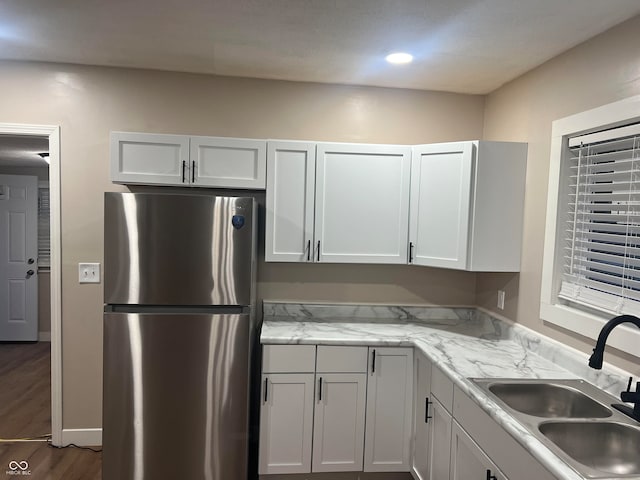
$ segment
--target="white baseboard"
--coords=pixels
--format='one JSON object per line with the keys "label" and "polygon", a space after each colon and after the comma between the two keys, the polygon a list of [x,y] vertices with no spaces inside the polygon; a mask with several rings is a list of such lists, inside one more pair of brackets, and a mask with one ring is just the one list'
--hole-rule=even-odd
{"label": "white baseboard", "polygon": [[79,446],[102,446],[102,428],[90,428],[88,429],[62,429],[62,445],[65,446],[72,443]]}
{"label": "white baseboard", "polygon": [[51,332],[49,331],[45,332],[38,332],[38,341],[41,342],[51,342]]}

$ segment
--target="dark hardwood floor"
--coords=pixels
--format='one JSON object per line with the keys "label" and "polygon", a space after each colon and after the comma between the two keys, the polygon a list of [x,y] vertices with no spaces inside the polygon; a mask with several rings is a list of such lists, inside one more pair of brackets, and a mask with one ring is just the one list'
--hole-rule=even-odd
{"label": "dark hardwood floor", "polygon": [[[44,442],[31,442],[27,443],[0,443],[0,478],[29,478],[35,480],[101,480],[101,453],[97,453],[87,450],[83,450],[71,447],[60,449],[53,448]],[[28,465],[28,471],[32,474],[28,477],[21,475],[10,476],[9,472],[11,462],[17,462],[25,466],[25,460]]]}
{"label": "dark hardwood floor", "polygon": [[[46,342],[36,343],[0,343],[0,439],[11,439],[43,436],[51,433],[50,343]],[[101,454],[71,447],[60,449],[53,448],[45,442],[8,442],[0,441],[0,478],[12,478],[10,464],[16,469],[16,463],[27,462],[33,480],[101,480]]]}

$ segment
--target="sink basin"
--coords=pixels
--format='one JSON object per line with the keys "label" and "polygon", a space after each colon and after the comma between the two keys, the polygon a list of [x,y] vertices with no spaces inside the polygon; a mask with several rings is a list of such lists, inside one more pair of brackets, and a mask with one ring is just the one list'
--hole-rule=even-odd
{"label": "sink basin", "polygon": [[611,416],[610,409],[593,400],[583,393],[570,387],[548,383],[520,383],[493,383],[488,387],[489,391],[513,409],[524,414],[547,418],[605,418]]}
{"label": "sink basin", "polygon": [[547,422],[540,424],[539,431],[547,438],[561,449],[565,454],[581,464],[598,471],[618,475],[640,475],[640,429],[624,424],[613,422],[586,422]]}
{"label": "sink basin", "polygon": [[474,383],[490,397],[500,404],[536,438],[586,479],[640,478],[640,424],[608,406],[620,401],[589,383],[579,379],[486,379],[472,379]]}

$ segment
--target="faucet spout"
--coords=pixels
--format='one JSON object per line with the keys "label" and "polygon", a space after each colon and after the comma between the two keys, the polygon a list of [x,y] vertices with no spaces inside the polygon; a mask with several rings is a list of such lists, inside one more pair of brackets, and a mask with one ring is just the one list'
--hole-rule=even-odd
{"label": "faucet spout", "polygon": [[612,330],[617,326],[623,323],[631,323],[640,328],[640,318],[632,315],[621,315],[611,319],[605,324],[600,333],[594,349],[589,361],[589,367],[596,369],[602,369],[604,351],[607,339]]}

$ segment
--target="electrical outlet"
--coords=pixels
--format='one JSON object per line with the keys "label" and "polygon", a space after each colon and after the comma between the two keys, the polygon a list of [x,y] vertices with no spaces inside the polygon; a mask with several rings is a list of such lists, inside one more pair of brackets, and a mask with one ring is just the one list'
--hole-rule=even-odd
{"label": "electrical outlet", "polygon": [[505,291],[503,290],[498,290],[497,297],[497,308],[503,310],[504,310],[505,298]]}
{"label": "electrical outlet", "polygon": [[100,283],[100,263],[78,263],[79,275],[79,283]]}

